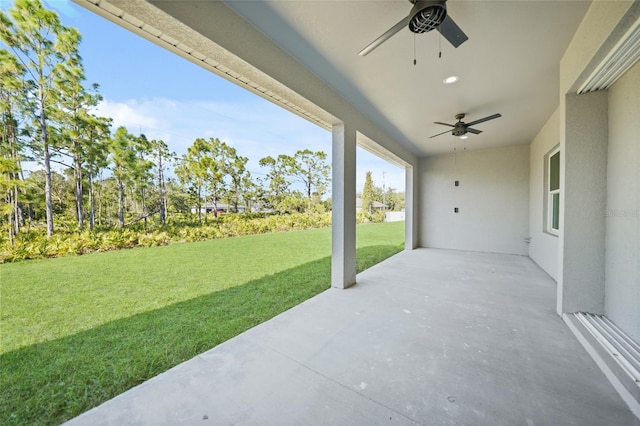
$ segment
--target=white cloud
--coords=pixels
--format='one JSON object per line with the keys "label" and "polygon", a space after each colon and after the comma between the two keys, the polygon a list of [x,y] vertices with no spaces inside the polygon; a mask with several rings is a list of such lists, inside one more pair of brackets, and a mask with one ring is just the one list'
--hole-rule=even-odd
{"label": "white cloud", "polygon": [[96,114],[100,116],[109,117],[113,119],[113,129],[117,128],[121,126],[127,127],[130,132],[135,133],[140,127],[151,128],[157,128],[158,122],[155,117],[156,113],[149,105],[141,104],[134,100],[123,102],[115,102],[107,100],[103,100],[96,108]]}

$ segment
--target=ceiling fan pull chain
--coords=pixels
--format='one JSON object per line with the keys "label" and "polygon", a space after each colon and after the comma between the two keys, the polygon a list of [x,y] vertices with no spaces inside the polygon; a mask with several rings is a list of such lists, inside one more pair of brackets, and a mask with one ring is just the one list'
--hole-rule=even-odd
{"label": "ceiling fan pull chain", "polygon": [[413,47],[413,51],[414,57],[413,61],[414,67],[417,63],[416,56],[416,34],[414,33]]}
{"label": "ceiling fan pull chain", "polygon": [[441,44],[442,35],[438,30],[438,39],[439,47],[439,56],[437,57],[441,58],[442,57]]}
{"label": "ceiling fan pull chain", "polygon": [[456,146],[457,144],[457,140],[454,139],[453,146],[455,147],[453,148],[454,154],[454,172],[458,173],[457,172],[457,150]]}

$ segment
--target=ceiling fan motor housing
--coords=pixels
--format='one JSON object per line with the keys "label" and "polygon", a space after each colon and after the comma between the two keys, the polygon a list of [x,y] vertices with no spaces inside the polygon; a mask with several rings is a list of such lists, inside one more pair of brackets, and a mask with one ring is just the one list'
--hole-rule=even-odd
{"label": "ceiling fan motor housing", "polygon": [[468,132],[466,124],[462,122],[457,122],[459,123],[456,123],[453,130],[452,131],[453,136],[462,136],[466,134]]}
{"label": "ceiling fan motor housing", "polygon": [[420,34],[423,33],[428,32],[436,28],[443,22],[447,15],[445,1],[416,1],[410,13],[411,18],[409,24],[409,28],[412,32]]}

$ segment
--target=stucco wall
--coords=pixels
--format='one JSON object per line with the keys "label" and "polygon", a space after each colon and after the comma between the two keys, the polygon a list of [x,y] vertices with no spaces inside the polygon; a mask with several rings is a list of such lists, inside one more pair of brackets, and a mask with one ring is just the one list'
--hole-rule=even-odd
{"label": "stucco wall", "polygon": [[558,252],[558,237],[544,231],[544,219],[545,211],[544,202],[546,194],[545,185],[545,157],[553,148],[559,144],[560,138],[559,112],[557,109],[530,145],[530,172],[529,195],[529,234],[531,238],[529,246],[529,257],[552,277],[557,280]]}
{"label": "stucco wall", "polygon": [[609,89],[609,133],[607,179],[606,246],[605,312],[608,317],[633,337],[636,341],[640,341],[640,63],[639,62]]}
{"label": "stucco wall", "polygon": [[604,314],[605,248],[606,230],[604,216],[606,208],[606,185],[608,129],[608,94],[602,90],[580,95],[570,94],[565,96],[565,123],[564,140],[561,144],[560,187],[560,237],[559,252],[563,268],[558,280],[558,312],[589,312],[599,314]]}
{"label": "stucco wall", "polygon": [[[420,245],[430,247],[528,255],[528,246],[524,239],[528,237],[529,185],[529,145],[475,151],[465,151],[422,159],[420,165],[420,188],[422,196],[420,200]],[[456,180],[460,182],[458,188],[453,184]],[[457,206],[459,213],[453,212]]]}

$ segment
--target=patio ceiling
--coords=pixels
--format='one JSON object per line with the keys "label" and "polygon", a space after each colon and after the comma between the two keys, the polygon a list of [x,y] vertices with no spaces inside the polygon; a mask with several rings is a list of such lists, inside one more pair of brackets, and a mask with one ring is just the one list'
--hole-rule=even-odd
{"label": "patio ceiling", "polygon": [[[504,117],[476,126],[484,132],[458,144],[473,149],[530,143],[559,103],[559,62],[590,3],[582,1],[447,1],[448,12],[470,39],[456,49],[434,32],[415,36],[417,65],[413,65],[415,35],[405,28],[366,57],[357,56],[360,50],[409,13],[411,5],[407,0],[391,1],[302,1],[228,2],[231,7],[339,92],[360,110],[372,118],[385,117],[387,122],[377,120],[391,135],[398,131],[412,144],[409,148],[420,155],[430,155],[452,150],[455,137],[449,134],[432,139],[428,137],[448,129],[433,121],[454,123],[456,113],[467,113],[467,122],[499,112]],[[460,76],[458,84],[444,85],[443,79],[452,75]],[[443,57],[438,58],[440,43]]]}
{"label": "patio ceiling", "polygon": [[[279,88],[273,70],[284,67],[304,85],[305,76],[291,64],[278,63],[265,66],[270,59],[254,62],[266,45],[255,35],[257,30],[331,88],[347,103],[354,107],[412,153],[421,156],[451,151],[457,142],[459,148],[477,149],[530,143],[559,104],[559,61],[589,5],[590,1],[447,1],[448,12],[470,38],[456,50],[436,32],[415,36],[417,62],[414,66],[414,34],[405,28],[366,57],[357,56],[360,50],[409,13],[411,5],[407,0],[379,1],[225,1],[235,13],[215,2],[166,0],[145,2],[140,0],[74,0],[105,15],[111,4],[119,8],[108,17],[159,43],[163,43],[194,62],[222,64],[221,68],[212,70],[260,94],[325,127],[336,119],[313,104],[315,99],[304,98],[284,84]],[[484,132],[463,141],[448,134],[432,139],[428,136],[448,130],[434,121],[454,123],[456,113],[467,113],[466,122],[500,112],[504,117],[476,126]],[[451,75],[461,76],[458,83],[445,87],[442,79]],[[218,46],[212,54],[202,53],[214,44]],[[207,48],[201,40],[214,41]],[[188,52],[195,47],[200,57]],[[220,46],[232,54],[221,54]]]}

